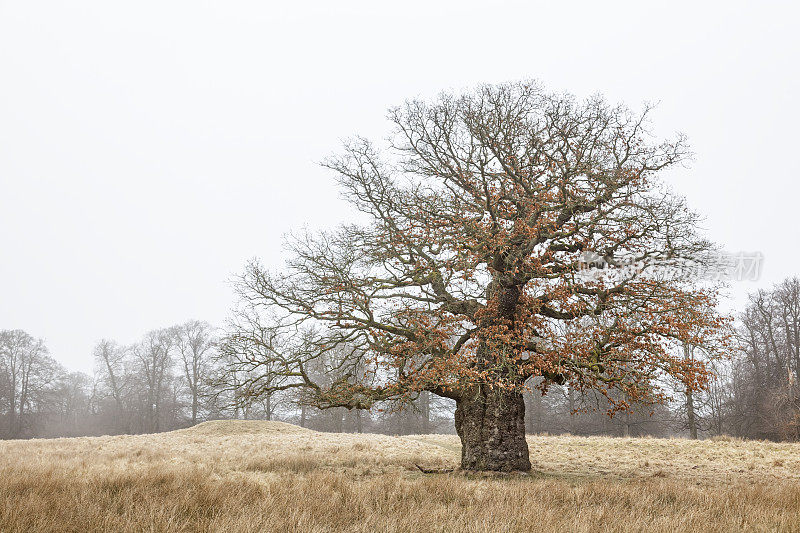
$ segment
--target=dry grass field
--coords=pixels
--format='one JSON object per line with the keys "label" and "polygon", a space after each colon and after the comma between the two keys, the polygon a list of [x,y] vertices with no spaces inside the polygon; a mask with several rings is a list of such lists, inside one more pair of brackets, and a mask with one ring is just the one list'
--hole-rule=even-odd
{"label": "dry grass field", "polygon": [[458,464],[459,442],[456,436],[431,435],[402,437],[319,433],[279,422],[208,422],[190,429],[153,435],[0,442],[0,532],[23,531],[355,531],[672,531],[800,531],[800,445],[720,439],[709,441],[529,436],[534,472],[530,475],[491,476],[448,473],[423,474],[414,464],[433,469],[450,469]]}

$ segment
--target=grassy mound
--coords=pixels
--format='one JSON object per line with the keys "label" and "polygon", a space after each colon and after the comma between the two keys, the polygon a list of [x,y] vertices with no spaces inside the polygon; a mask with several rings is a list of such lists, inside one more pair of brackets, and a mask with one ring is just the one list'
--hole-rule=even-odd
{"label": "grassy mound", "polygon": [[204,435],[208,436],[219,435],[258,434],[269,435],[279,433],[299,433],[311,431],[298,426],[287,423],[275,421],[224,420],[218,420],[201,423],[189,428],[180,430],[172,433],[192,435]]}

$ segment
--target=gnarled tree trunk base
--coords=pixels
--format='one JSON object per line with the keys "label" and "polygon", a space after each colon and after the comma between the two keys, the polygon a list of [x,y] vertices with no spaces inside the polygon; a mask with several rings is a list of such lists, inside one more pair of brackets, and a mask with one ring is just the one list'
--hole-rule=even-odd
{"label": "gnarled tree trunk base", "polygon": [[456,429],[462,443],[462,455],[461,466],[463,470],[508,472],[517,471],[529,471],[531,467],[525,433],[524,415],[525,409],[523,398],[521,393],[495,390],[487,386],[481,386],[464,393],[458,401],[455,416]]}

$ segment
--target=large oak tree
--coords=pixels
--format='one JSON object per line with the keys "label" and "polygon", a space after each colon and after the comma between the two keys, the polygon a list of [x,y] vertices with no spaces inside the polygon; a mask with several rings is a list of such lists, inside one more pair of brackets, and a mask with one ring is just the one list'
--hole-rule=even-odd
{"label": "large oak tree", "polygon": [[[324,163],[337,177],[345,198],[365,215],[365,223],[344,225],[333,231],[292,238],[285,270],[271,273],[252,261],[237,284],[243,302],[233,320],[227,347],[255,378],[241,384],[245,397],[298,387],[318,407],[370,408],[377,401],[413,398],[424,390],[456,400],[456,428],[462,442],[462,468],[478,470],[529,470],[531,466],[525,437],[523,392],[530,377],[542,376],[542,389],[553,383],[602,392],[621,410],[634,401],[656,401],[664,397],[658,382],[667,374],[696,390],[705,386],[709,374],[703,363],[681,357],[681,343],[714,347],[724,320],[715,313],[715,294],[672,267],[701,264],[712,245],[696,234],[697,216],[663,186],[658,173],[687,158],[685,140],[655,141],[646,128],[647,109],[637,114],[596,97],[582,102],[571,96],[546,92],[534,82],[481,87],[465,94],[444,94],[432,102],[413,100],[389,112],[395,133],[382,148],[360,137],[347,143],[342,154]],[[323,384],[308,371],[319,360],[327,361],[328,380]],[[587,269],[587,257],[603,263],[605,270]]]}

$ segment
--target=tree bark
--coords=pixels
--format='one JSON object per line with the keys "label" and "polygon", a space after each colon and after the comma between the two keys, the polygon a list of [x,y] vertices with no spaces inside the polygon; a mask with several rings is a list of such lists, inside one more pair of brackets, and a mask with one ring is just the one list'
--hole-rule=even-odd
{"label": "tree bark", "polygon": [[422,434],[430,434],[430,392],[424,390],[420,395],[420,402],[422,422]]}
{"label": "tree bark", "polygon": [[569,417],[569,431],[573,436],[576,432],[575,407],[575,400],[574,389],[570,386],[568,389],[568,395]]}
{"label": "tree bark", "polygon": [[199,408],[197,392],[195,387],[192,391],[192,424],[193,426],[197,424],[198,406]]}
{"label": "tree bark", "polygon": [[[698,437],[697,426],[695,414],[693,391],[690,387],[686,387],[686,398],[687,414],[690,438],[696,440]],[[684,343],[684,355],[686,359],[693,359],[693,348],[688,343]]]}
{"label": "tree bark", "polygon": [[528,448],[525,438],[525,408],[522,393],[501,391],[482,385],[460,395],[455,414],[455,426],[462,443],[462,455],[461,466],[464,470],[487,471],[529,471],[531,467]]}
{"label": "tree bark", "polygon": [[691,439],[696,440],[698,436],[697,426],[695,414],[693,392],[691,388],[687,388],[686,392],[687,404],[687,414],[689,430]]}

